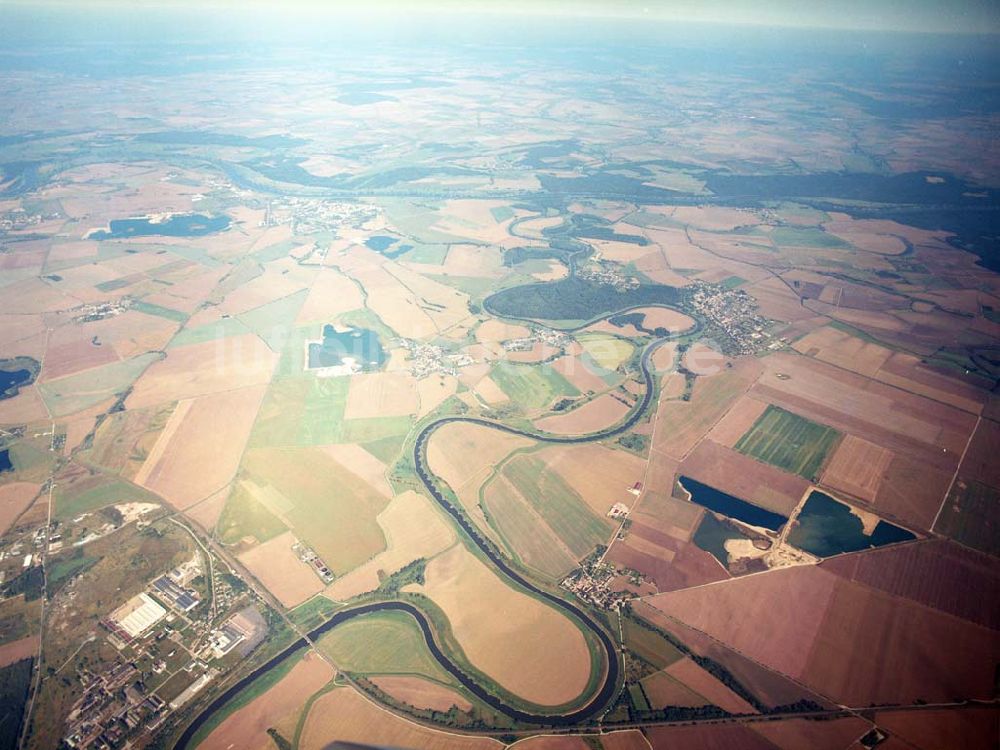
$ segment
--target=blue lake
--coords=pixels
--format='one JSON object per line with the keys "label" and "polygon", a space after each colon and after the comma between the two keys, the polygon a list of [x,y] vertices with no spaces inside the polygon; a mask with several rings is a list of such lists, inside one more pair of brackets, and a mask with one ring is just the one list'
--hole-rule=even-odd
{"label": "blue lake", "polygon": [[10,458],[10,453],[9,449],[0,450],[0,473],[13,470],[13,464]]}
{"label": "blue lake", "polygon": [[680,476],[680,483],[691,495],[692,501],[713,511],[752,526],[765,528],[776,531],[787,521],[787,517],[764,509],[685,476]]}
{"label": "blue lake", "polygon": [[820,558],[916,539],[915,534],[885,521],[879,521],[869,536],[864,533],[861,519],[850,511],[850,507],[819,491],[813,491],[800,512],[788,537],[788,543]]}
{"label": "blue lake", "polygon": [[166,220],[155,222],[148,218],[134,218],[114,220],[110,221],[110,230],[100,230],[90,234],[90,238],[99,240],[116,239],[145,236],[160,236],[193,237],[202,236],[221,231],[229,227],[231,221],[225,216],[210,217],[198,214],[173,215]]}
{"label": "blue lake", "polygon": [[33,375],[31,371],[26,369],[19,369],[10,371],[0,370],[0,399],[12,397],[17,393],[20,386],[30,383],[33,379]]}
{"label": "blue lake", "polygon": [[341,366],[350,358],[355,361],[362,372],[376,371],[385,363],[387,356],[376,333],[367,329],[354,328],[338,332],[330,325],[325,325],[323,331],[323,341],[310,343],[308,349],[308,368],[312,369]]}

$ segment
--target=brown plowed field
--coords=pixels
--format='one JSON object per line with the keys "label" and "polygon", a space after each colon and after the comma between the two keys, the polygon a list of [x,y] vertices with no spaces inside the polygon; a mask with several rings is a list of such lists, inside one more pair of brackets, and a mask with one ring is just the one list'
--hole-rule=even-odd
{"label": "brown plowed field", "polygon": [[633,604],[636,614],[683,642],[696,654],[710,658],[724,667],[763,704],[769,707],[791,704],[806,698],[821,705],[833,706],[829,702],[779,673],[766,668],[725,646],[704,633],[690,628],[668,617],[644,601]]}
{"label": "brown plowed field", "polygon": [[647,728],[647,735],[653,750],[678,750],[682,749],[713,750],[776,750],[774,745],[745,726],[736,724],[730,725],[660,726]]}
{"label": "brown plowed field", "polygon": [[967,708],[911,711],[880,711],[876,713],[875,720],[878,726],[897,736],[920,750],[938,750],[944,748],[960,748],[964,750],[995,750],[1000,729],[1000,710],[995,707],[965,707]]}
{"label": "brown plowed field", "polygon": [[504,746],[495,740],[456,734],[428,728],[407,720],[380,708],[350,688],[338,688],[322,696],[312,705],[303,727],[299,745],[302,750],[323,750],[336,741],[349,742],[422,750],[501,750]]}
{"label": "brown plowed field", "polygon": [[604,750],[649,750],[649,744],[640,730],[634,729],[614,732],[601,735],[601,740]]}
{"label": "brown plowed field", "polygon": [[423,678],[405,675],[386,675],[369,678],[376,686],[397,700],[415,707],[447,712],[453,705],[464,711],[468,711],[473,705],[455,690]]}
{"label": "brown plowed field", "polygon": [[729,575],[713,556],[691,543],[676,543],[676,549],[669,546],[658,546],[642,537],[643,530],[636,530],[634,526],[624,541],[615,541],[609,551],[606,559],[621,567],[635,569],[652,579],[660,591],[673,591],[727,579]]}
{"label": "brown plowed field", "polygon": [[610,394],[604,394],[570,411],[536,420],[535,425],[540,430],[559,435],[581,435],[611,426],[622,420],[629,411],[629,406]]}
{"label": "brown plowed field", "polygon": [[1000,423],[991,420],[983,419],[979,423],[977,428],[969,445],[960,469],[960,474],[963,480],[981,482],[995,488],[1000,488]]}
{"label": "brown plowed field", "polygon": [[649,604],[728,645],[764,665],[788,675],[838,702],[856,705],[981,698],[993,693],[993,666],[1000,657],[1000,645],[994,632],[902,599],[844,580],[813,565],[768,572],[688,591],[661,594],[649,600]]}
{"label": "brown plowed field", "polygon": [[745,395],[739,399],[707,435],[709,439],[725,447],[733,447],[739,440],[755,423],[768,407],[766,403]]}
{"label": "brown plowed field", "polygon": [[893,457],[892,452],[873,443],[853,435],[847,435],[842,440],[829,460],[822,474],[821,482],[829,487],[842,491],[869,502],[874,502],[883,479]]}
{"label": "brown plowed field", "polygon": [[773,745],[781,750],[844,750],[869,731],[872,725],[860,717],[852,716],[822,721],[813,721],[805,719],[785,719],[780,721],[758,722],[746,725],[755,733],[770,741]]}
{"label": "brown plowed field", "polygon": [[565,735],[538,735],[515,742],[511,747],[520,750],[590,750],[591,746],[579,736]]}
{"label": "brown plowed field", "polygon": [[5,534],[20,514],[24,512],[38,494],[41,488],[40,484],[25,482],[14,482],[0,486],[0,535]]}
{"label": "brown plowed field", "polygon": [[709,705],[711,701],[689,688],[667,673],[665,669],[641,680],[643,690],[652,708],[657,709],[668,707],[695,707]]}
{"label": "brown plowed field", "polygon": [[692,659],[685,657],[670,665],[665,669],[666,673],[700,695],[704,696],[712,704],[717,706],[730,713],[737,714],[754,714],[759,713],[752,705],[731,690],[716,678],[696,664]]}
{"label": "brown plowed field", "polygon": [[563,356],[553,362],[552,366],[555,371],[564,377],[575,387],[583,393],[590,391],[599,392],[608,389],[608,384],[594,372],[584,359],[578,356]]}
{"label": "brown plowed field", "polygon": [[273,746],[273,742],[267,733],[268,729],[289,715],[300,711],[307,700],[334,677],[334,669],[314,652],[309,652],[278,683],[224,719],[199,746],[205,750],[221,750],[263,748]]}
{"label": "brown plowed field", "polygon": [[929,540],[835,557],[821,563],[821,568],[844,578],[924,605],[995,630],[1000,630],[1000,610],[990,592],[1000,591],[1000,572],[993,558],[948,541]]}
{"label": "brown plowed field", "polygon": [[28,658],[37,658],[38,654],[40,640],[38,635],[33,635],[0,645],[0,669],[21,660]]}
{"label": "brown plowed field", "polygon": [[788,516],[796,506],[811,484],[805,479],[757,461],[732,449],[724,447],[710,440],[703,440],[680,465],[678,472],[686,476],[764,508]]}

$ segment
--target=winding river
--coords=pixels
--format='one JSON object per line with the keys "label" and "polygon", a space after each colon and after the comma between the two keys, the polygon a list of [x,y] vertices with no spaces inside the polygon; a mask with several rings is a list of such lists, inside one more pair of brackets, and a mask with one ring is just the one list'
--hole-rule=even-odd
{"label": "winding river", "polygon": [[572,602],[533,584],[520,573],[486,540],[472,522],[444,496],[427,464],[425,448],[432,434],[444,425],[460,422],[478,425],[546,443],[577,444],[598,441],[624,433],[642,419],[655,394],[654,376],[651,370],[651,356],[659,346],[682,335],[689,335],[698,328],[695,322],[695,328],[654,340],[644,350],[640,360],[640,371],[645,386],[642,398],[631,410],[625,420],[605,429],[581,436],[555,436],[520,429],[478,417],[450,416],[438,419],[426,425],[417,435],[412,456],[416,473],[429,494],[466,534],[497,571],[518,587],[544,600],[576,621],[596,638],[602,650],[605,669],[600,687],[586,705],[571,712],[559,714],[532,713],[512,707],[485,689],[450,659],[438,645],[429,622],[422,612],[405,601],[378,601],[340,611],[221,693],[199,714],[178,739],[175,748],[186,749],[200,728],[231,699],[257,679],[328,631],[353,618],[381,611],[400,611],[412,616],[420,627],[427,646],[434,658],[470,692],[487,705],[520,722],[556,727],[576,726],[602,713],[614,697],[621,669],[618,648],[607,632],[592,616]]}

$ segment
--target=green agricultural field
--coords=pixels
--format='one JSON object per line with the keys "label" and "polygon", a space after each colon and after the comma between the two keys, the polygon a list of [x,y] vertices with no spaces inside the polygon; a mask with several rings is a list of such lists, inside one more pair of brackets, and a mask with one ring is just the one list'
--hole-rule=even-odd
{"label": "green agricultural field", "polygon": [[62,484],[56,482],[53,494],[54,505],[53,516],[58,519],[66,519],[113,504],[132,502],[163,502],[159,497],[140,488],[132,483],[104,475],[100,475],[79,483]]}
{"label": "green agricultural field", "polygon": [[549,527],[562,541],[577,559],[584,557],[598,545],[606,543],[613,527],[610,521],[594,514],[580,496],[557,475],[546,467],[544,462],[532,456],[522,455],[514,458],[503,468],[502,473],[541,516]]}
{"label": "green agricultural field", "polygon": [[245,477],[266,490],[267,503],[283,503],[283,516],[291,525],[296,536],[313,548],[338,576],[356,567],[384,549],[386,542],[376,517],[388,503],[388,499],[317,447],[297,448],[255,449],[246,453],[242,470]]}
{"label": "green agricultural field", "polygon": [[736,450],[751,457],[811,480],[815,479],[826,457],[839,440],[841,434],[832,428],[811,421],[770,404],[767,409],[734,446]]}
{"label": "green agricultural field", "polygon": [[264,542],[284,532],[286,527],[262,502],[258,501],[243,483],[238,483],[227,500],[215,530],[224,544],[234,544],[248,536],[252,536],[259,542]]}
{"label": "green agricultural field", "polygon": [[600,334],[590,334],[577,337],[587,354],[603,369],[613,371],[630,358],[634,351],[634,346],[628,342],[615,336]]}
{"label": "green agricultural field", "polygon": [[634,653],[657,669],[662,669],[679,660],[685,656],[675,646],[653,630],[644,627],[631,618],[625,618],[624,624],[625,645]]}
{"label": "green agricultural field", "polygon": [[776,227],[769,233],[776,245],[821,248],[841,248],[846,249],[851,246],[839,237],[830,234],[817,227]]}
{"label": "green agricultural field", "polygon": [[265,397],[250,438],[250,445],[254,447],[333,444],[339,441],[348,391],[349,378],[310,378],[288,378],[273,382]]}
{"label": "green agricultural field", "polygon": [[125,391],[149,365],[160,359],[161,355],[154,353],[146,353],[130,359],[86,370],[82,372],[40,384],[38,389],[47,407],[55,418],[78,412],[95,405]]}
{"label": "green agricultural field", "polygon": [[329,655],[338,666],[347,671],[368,674],[414,674],[452,685],[455,681],[440,667],[428,650],[418,625],[409,615],[401,612],[378,612],[355,618],[335,628],[318,641],[319,649]]}
{"label": "green agricultural field", "polygon": [[499,482],[490,486],[485,505],[489,519],[514,553],[525,565],[536,570],[552,580],[559,580],[577,565],[577,561],[558,541],[544,522],[540,522],[537,513],[531,510],[524,499],[507,483]]}
{"label": "green agricultural field", "polygon": [[532,410],[544,408],[560,397],[572,397],[579,396],[580,392],[562,376],[548,365],[522,365],[505,362],[499,362],[491,372],[491,377],[504,392],[510,397],[511,401],[526,410]]}
{"label": "green agricultural field", "polygon": [[167,347],[172,348],[193,344],[203,343],[233,336],[243,335],[250,332],[250,329],[236,318],[230,317],[192,328],[186,328],[177,333]]}
{"label": "green agricultural field", "polygon": [[295,320],[308,294],[308,290],[304,289],[248,311],[237,316],[241,323],[259,336],[274,351],[282,351],[291,331]]}

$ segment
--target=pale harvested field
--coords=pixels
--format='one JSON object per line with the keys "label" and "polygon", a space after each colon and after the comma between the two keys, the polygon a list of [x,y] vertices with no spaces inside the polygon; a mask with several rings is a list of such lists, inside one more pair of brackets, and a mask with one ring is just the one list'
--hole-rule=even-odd
{"label": "pale harvested field", "polygon": [[274,269],[268,268],[263,274],[240,286],[225,297],[224,301],[215,308],[218,312],[233,315],[237,315],[288,296],[305,288],[305,285]]}
{"label": "pale harvested field", "polygon": [[[365,263],[349,268],[345,267],[346,272],[363,286],[366,292],[366,305],[381,318],[383,322],[399,335],[406,338],[423,339],[439,332],[433,319],[418,305],[414,295],[393,276],[376,263]],[[354,249],[352,254],[358,251]]]}
{"label": "pale harvested field", "polygon": [[429,467],[435,474],[445,480],[467,508],[476,506],[478,488],[501,460],[516,449],[530,446],[533,441],[485,427],[462,423],[450,423],[436,430],[430,439],[427,448],[427,456]]}
{"label": "pale harvested field", "polygon": [[860,250],[881,255],[898,255],[906,252],[906,243],[898,236],[903,226],[895,222],[883,220],[858,220],[845,218],[824,223],[823,227],[827,232],[844,240]]}
{"label": "pale harvested field", "polygon": [[663,379],[661,387],[661,398],[666,400],[679,399],[683,394],[686,387],[686,379],[684,375],[680,373],[674,372],[666,375]]}
{"label": "pale harvested field", "polygon": [[329,323],[340,314],[364,307],[364,301],[360,290],[355,282],[333,269],[321,269],[311,286],[305,302],[299,311],[296,323],[301,324],[318,322]]}
{"label": "pale harvested field", "polygon": [[654,437],[652,450],[674,459],[682,459],[703,436],[707,434],[731,407],[734,402],[746,392],[756,378],[761,366],[757,360],[742,360],[734,364],[734,368],[712,376],[698,378],[695,383],[690,402],[661,400],[656,417],[657,427]]}
{"label": "pale harvested field", "polygon": [[[757,300],[762,314],[772,319],[789,322],[794,322],[816,317],[816,313],[803,306],[801,299],[784,283],[779,279],[771,277],[751,285],[745,289]],[[820,323],[827,323],[826,319],[820,319]]]}
{"label": "pale harvested field", "polygon": [[748,210],[709,206],[683,206],[674,208],[670,217],[677,222],[713,231],[728,232],[740,227],[760,225],[760,219]]}
{"label": "pale harvested field", "polygon": [[742,396],[708,434],[708,438],[723,446],[732,447],[754,424],[767,408],[767,403],[748,396]]}
{"label": "pale harvested field", "polygon": [[418,558],[430,558],[449,547],[455,539],[452,529],[439,515],[424,496],[412,491],[407,491],[393,499],[377,518],[386,540],[386,549],[367,562],[337,579],[327,587],[325,594],[334,600],[343,601],[377,588],[380,582],[379,573],[392,574]]}
{"label": "pale harvested field", "polygon": [[305,722],[299,744],[301,750],[323,750],[335,741],[354,742],[420,750],[502,750],[504,744],[491,739],[449,733],[421,726],[379,708],[350,688],[338,688],[320,697],[313,705]]}
{"label": "pale harvested field", "polygon": [[874,376],[892,353],[890,349],[868,342],[832,327],[828,326],[817,330],[796,341],[792,346],[799,352],[870,377]]}
{"label": "pale harvested field", "polygon": [[301,561],[291,549],[296,540],[292,532],[288,531],[239,555],[240,562],[286,607],[291,609],[324,589],[324,584],[308,564]]}
{"label": "pale harvested field", "polygon": [[956,407],[975,414],[980,414],[987,398],[984,392],[967,383],[924,366],[918,357],[901,352],[893,352],[877,373],[876,378],[882,382]]}
{"label": "pale harvested field", "polygon": [[136,408],[153,404],[190,398],[268,383],[278,357],[256,335],[248,334],[170,349],[164,359],[153,364],[137,381],[127,401],[127,408]]}
{"label": "pale harvested field", "polygon": [[504,274],[502,263],[501,251],[495,247],[487,247],[465,244],[454,244],[449,247],[443,266],[443,273],[447,275],[483,278],[497,278]]}
{"label": "pale harvested field", "polygon": [[691,328],[695,322],[688,316],[677,311],[661,307],[647,307],[630,311],[634,313],[640,313],[644,315],[643,326],[648,329],[664,328],[671,332],[679,332]]}
{"label": "pale harvested field", "polygon": [[0,424],[13,424],[33,422],[49,418],[49,413],[45,406],[44,402],[38,392],[36,383],[29,386],[20,388],[16,396],[0,401]]}
{"label": "pale harvested field", "polygon": [[[601,258],[625,264],[635,262],[652,253],[659,255],[657,248],[651,245],[638,245],[634,243],[611,240],[603,240],[589,239],[588,242],[594,245],[599,250]],[[628,227],[626,231],[635,231],[635,227]]]}
{"label": "pale harvested field", "polygon": [[16,662],[31,657],[35,659],[38,655],[40,636],[34,635],[0,645],[0,669]]}
{"label": "pale harvested field", "polygon": [[527,337],[530,332],[526,326],[508,323],[495,319],[488,319],[481,324],[476,330],[475,336],[477,341],[481,343],[488,343],[499,342]]}
{"label": "pale harvested field", "polygon": [[392,490],[386,478],[386,465],[358,444],[337,444],[325,446],[321,448],[336,461],[381,493],[387,497],[392,497]]}
{"label": "pale harvested field", "polygon": [[299,713],[306,701],[334,677],[334,670],[327,662],[314,652],[309,652],[279,681],[269,689],[225,718],[198,747],[204,750],[247,750],[273,747],[273,743],[266,730],[290,715]]}
{"label": "pale harvested field", "polygon": [[509,587],[460,543],[431,561],[426,568],[426,584],[409,587],[427,595],[444,611],[458,642],[471,662],[507,689],[526,700],[545,705],[557,705],[575,699],[586,686],[590,672],[590,656],[584,636],[571,621],[540,601]]}
{"label": "pale harvested field", "polygon": [[462,292],[409,270],[397,264],[389,262],[383,267],[405,289],[411,292],[416,302],[432,320],[440,332],[462,321],[470,320],[471,316],[468,306],[469,297]]}
{"label": "pale harvested field", "polygon": [[829,460],[820,481],[829,487],[843,491],[868,502],[874,502],[885,474],[893,458],[893,452],[854,435],[846,435]]}
{"label": "pale harvested field", "polygon": [[513,217],[498,222],[491,212],[491,208],[503,208],[509,206],[509,202],[472,199],[446,200],[441,206],[439,212],[440,218],[432,227],[437,230],[485,243],[498,244],[511,238],[506,230]]}
{"label": "pale harvested field", "polygon": [[419,402],[419,407],[417,415],[418,419],[425,416],[433,411],[457,391],[458,381],[453,375],[432,375],[419,380],[416,385]]}
{"label": "pale harvested field", "polygon": [[234,477],[265,391],[265,386],[257,386],[181,402],[168,421],[135,479],[136,483],[160,495],[176,508],[182,510],[214,493],[230,482]]}
{"label": "pale harvested field", "polygon": [[453,705],[464,711],[471,709],[472,704],[458,692],[450,688],[420,677],[400,675],[371,676],[371,681],[379,688],[397,700],[415,707],[447,712]]}
{"label": "pale harvested field", "polygon": [[205,531],[211,533],[214,529],[223,510],[233,486],[228,485],[208,498],[187,509],[184,514],[196,523]]}
{"label": "pale harvested field", "polygon": [[6,533],[18,516],[28,508],[41,489],[41,485],[28,482],[14,482],[0,485],[0,535]]}
{"label": "pale harvested field", "polygon": [[552,363],[553,369],[568,380],[571,384],[583,393],[590,392],[599,392],[607,389],[608,385],[581,357],[568,355],[559,358]]}
{"label": "pale harvested field", "polygon": [[637,482],[642,481],[646,462],[637,456],[622,450],[615,450],[596,443],[566,446],[557,446],[543,449],[537,455],[573,489],[577,492],[593,511],[603,517],[615,502],[634,503],[634,497],[627,491]]}
{"label": "pale harvested field", "polygon": [[487,403],[491,405],[499,404],[509,402],[510,398],[496,383],[491,377],[487,376],[480,379],[474,387],[475,392]]}
{"label": "pale harvested field", "polygon": [[420,407],[415,378],[408,373],[390,372],[375,372],[355,375],[351,376],[347,402],[344,414],[344,419],[357,419],[412,415],[417,413]]}
{"label": "pale harvested field", "polygon": [[613,425],[625,417],[631,408],[610,394],[604,394],[581,406],[565,412],[537,420],[534,425],[540,429],[554,434],[565,435],[576,435],[589,433]]}
{"label": "pale harvested field", "polygon": [[744,699],[732,691],[716,678],[696,664],[690,657],[685,657],[668,666],[664,671],[699,695],[704,696],[710,703],[719,707],[728,712],[735,714],[755,714],[759,712]]}
{"label": "pale harvested field", "polygon": [[763,359],[765,370],[751,394],[845,433],[853,434],[898,452],[902,450],[927,461],[931,466],[953,470],[958,456],[962,453],[975,422],[975,416],[954,408],[886,385],[808,358],[778,353]]}

